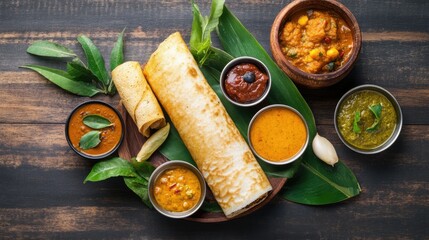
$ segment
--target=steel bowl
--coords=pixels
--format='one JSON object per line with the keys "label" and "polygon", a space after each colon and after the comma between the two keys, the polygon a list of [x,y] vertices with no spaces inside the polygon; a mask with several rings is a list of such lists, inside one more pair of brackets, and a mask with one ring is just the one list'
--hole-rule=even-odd
{"label": "steel bowl", "polygon": [[[379,153],[387,149],[395,142],[399,135],[401,131],[403,123],[403,117],[401,109],[399,103],[391,93],[385,89],[379,86],[370,84],[364,84],[366,85],[361,85],[350,90],[344,94],[338,102],[335,109],[334,117],[334,121],[335,129],[340,139],[347,147],[356,152],[363,154],[374,154]],[[356,92],[362,91],[364,90],[370,90],[375,91],[384,95],[392,104],[395,109],[397,117],[396,125],[394,130],[391,136],[382,144],[375,148],[371,149],[364,149],[354,146],[348,142],[342,135],[339,130],[337,118],[341,104],[344,102],[347,97]]]}
{"label": "steel bowl", "polygon": [[[172,218],[185,218],[190,216],[199,210],[203,203],[205,198],[206,192],[206,186],[204,178],[200,171],[196,167],[189,163],[184,161],[178,160],[172,160],[164,163],[159,166],[155,170],[151,175],[149,182],[149,199],[152,204],[157,211],[163,215]],[[201,195],[199,200],[195,206],[185,211],[180,212],[176,212],[168,211],[161,207],[156,200],[154,194],[154,187],[155,183],[160,176],[166,171],[172,169],[176,168],[178,167],[183,167],[192,171],[197,177],[200,183],[201,189]]]}
{"label": "steel bowl", "polygon": [[[295,161],[300,158],[305,151],[308,145],[310,136],[308,127],[307,123],[304,118],[300,113],[300,112],[295,109],[294,108],[287,105],[279,104],[274,104],[265,107],[258,111],[252,118],[249,124],[247,134],[248,142],[251,149],[254,154],[263,161],[269,164],[276,165],[284,165],[289,164]],[[300,117],[304,124],[306,131],[306,140],[304,144],[301,148],[296,154],[289,158],[281,161],[273,161],[269,159],[267,159],[259,155],[257,151],[254,148],[252,144],[250,133],[252,126],[252,125],[259,115],[265,111],[272,108],[285,108],[290,110],[297,114]]]}
{"label": "steel bowl", "polygon": [[[232,60],[226,65],[221,73],[220,80],[220,84],[221,90],[223,94],[226,98],[227,100],[236,105],[242,107],[247,107],[254,106],[258,104],[264,100],[267,96],[270,90],[271,86],[271,75],[269,70],[263,62],[255,58],[247,56],[242,56],[244,57],[239,57]],[[263,94],[257,99],[253,101],[243,103],[241,102],[236,101],[229,96],[226,91],[225,86],[225,80],[228,73],[233,67],[237,65],[243,63],[249,63],[253,64],[258,67],[261,71],[266,73],[268,77],[268,80],[266,88]]]}

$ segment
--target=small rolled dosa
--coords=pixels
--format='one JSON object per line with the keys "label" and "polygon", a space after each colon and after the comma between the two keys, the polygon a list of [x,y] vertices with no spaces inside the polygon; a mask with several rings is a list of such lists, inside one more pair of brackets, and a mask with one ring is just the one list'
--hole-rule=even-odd
{"label": "small rolled dosa", "polygon": [[166,121],[161,108],[156,98],[146,80],[143,74],[142,69],[139,63],[134,61],[128,61],[116,67],[112,72],[112,79],[121,98],[123,104],[136,124],[139,130],[145,137],[149,137],[151,133],[151,129],[158,129],[166,125]]}
{"label": "small rolled dosa", "polygon": [[247,210],[261,202],[272,188],[265,174],[257,162],[249,147],[215,93],[207,82],[182,38],[180,33],[176,32],[168,37],[151,56],[144,68],[144,74],[156,96],[167,113],[195,162],[205,178],[207,183],[226,216],[230,218]]}

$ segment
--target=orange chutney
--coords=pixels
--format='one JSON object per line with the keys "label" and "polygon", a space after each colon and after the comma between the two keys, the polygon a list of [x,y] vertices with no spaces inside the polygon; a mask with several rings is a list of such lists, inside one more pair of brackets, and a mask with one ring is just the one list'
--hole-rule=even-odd
{"label": "orange chutney", "polygon": [[255,119],[252,124],[250,131],[250,141],[252,146],[259,156],[267,160],[274,162],[281,162],[286,161],[299,152],[305,144],[307,139],[307,130],[303,121],[299,115],[290,109],[282,107],[272,107],[261,112]]}
{"label": "orange chutney", "polygon": [[201,187],[200,182],[196,175],[190,170],[181,166],[176,168],[167,170],[160,175],[155,182],[154,189],[154,195],[157,203],[164,209],[168,211],[175,212],[182,212],[190,209],[195,206],[198,202],[201,196]]}
{"label": "orange chutney", "polygon": [[347,62],[350,57],[353,45],[352,32],[350,28],[342,18],[332,11],[316,10],[309,10],[295,13],[285,25],[280,34],[280,43],[283,53],[289,62],[303,71],[308,73],[317,74],[331,72],[341,68]]}
{"label": "orange chutney", "polygon": [[[122,136],[122,127],[123,127],[119,118],[115,111],[109,107],[103,104],[99,103],[90,103],[82,106],[77,109],[70,118],[68,130],[68,134],[69,138],[75,149],[87,155],[94,156],[99,156],[108,153],[114,149],[119,143]],[[111,126],[97,130],[101,131],[100,138],[101,141],[96,147],[84,150],[79,147],[79,142],[83,135],[89,132],[95,130],[83,124],[83,118],[88,115],[99,115],[107,119],[114,124]]]}

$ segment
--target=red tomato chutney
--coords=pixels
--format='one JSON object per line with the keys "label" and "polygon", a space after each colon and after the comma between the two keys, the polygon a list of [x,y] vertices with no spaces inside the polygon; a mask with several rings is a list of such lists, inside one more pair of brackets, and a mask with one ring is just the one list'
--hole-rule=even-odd
{"label": "red tomato chutney", "polygon": [[[89,103],[83,105],[74,111],[70,118],[68,128],[68,136],[74,148],[80,152],[90,156],[99,156],[104,155],[114,150],[120,142],[122,137],[122,131],[123,127],[120,119],[116,112],[110,107],[104,104],[100,103]],[[95,130],[83,124],[83,118],[88,115],[99,115],[109,120],[112,124],[111,126],[101,129],[97,130],[101,132],[100,137],[101,142],[97,146],[93,148],[83,150],[85,149],[80,148],[79,143],[82,136],[89,132]]]}
{"label": "red tomato chutney", "polygon": [[190,170],[181,166],[176,168],[167,170],[161,174],[155,182],[154,189],[154,195],[157,202],[162,208],[168,211],[175,212],[182,212],[188,210],[192,208],[199,202],[201,195],[201,187],[200,182],[197,176]]}
{"label": "red tomato chutney", "polygon": [[228,96],[235,101],[242,103],[252,102],[260,98],[264,93],[266,89],[269,78],[267,74],[259,69],[256,65],[249,63],[243,63],[235,66],[228,72],[225,81],[225,90]]}

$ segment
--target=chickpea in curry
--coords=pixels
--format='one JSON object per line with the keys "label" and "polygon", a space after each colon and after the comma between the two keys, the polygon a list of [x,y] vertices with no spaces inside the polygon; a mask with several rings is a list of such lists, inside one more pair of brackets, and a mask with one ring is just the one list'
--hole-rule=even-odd
{"label": "chickpea in curry", "polygon": [[342,18],[332,11],[317,10],[299,11],[292,16],[290,21],[287,21],[280,33],[280,43],[282,50],[288,61],[301,70],[308,73],[317,74],[332,72],[342,67],[347,62],[350,57],[353,45],[352,32],[350,28]]}
{"label": "chickpea in curry", "polygon": [[190,209],[194,207],[198,202],[201,196],[201,187],[200,182],[197,176],[190,170],[181,166],[176,168],[167,170],[160,175],[155,182],[154,189],[154,195],[157,203],[164,209],[168,211],[175,212],[182,212]]}

